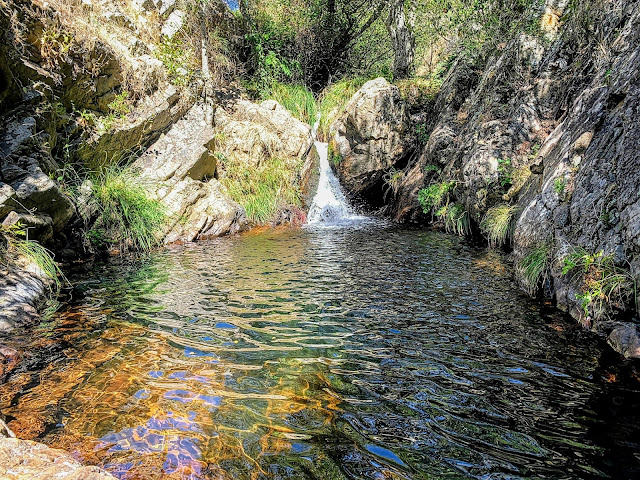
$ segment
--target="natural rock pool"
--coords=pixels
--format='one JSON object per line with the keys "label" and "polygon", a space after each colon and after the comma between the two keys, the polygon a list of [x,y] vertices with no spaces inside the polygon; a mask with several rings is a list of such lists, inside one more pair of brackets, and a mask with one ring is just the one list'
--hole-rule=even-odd
{"label": "natural rock pool", "polygon": [[638,478],[640,470],[640,383],[635,363],[625,363],[600,340],[576,326],[572,320],[525,297],[514,284],[509,267],[501,255],[440,233],[364,224],[358,228],[276,229],[162,251],[139,263],[111,261],[94,265],[90,271],[69,276],[75,287],[66,305],[37,329],[4,339],[4,343],[19,350],[24,359],[0,388],[0,408],[19,437],[36,439],[71,452],[84,462],[100,465],[122,479],[281,479],[402,478],[412,479]]}

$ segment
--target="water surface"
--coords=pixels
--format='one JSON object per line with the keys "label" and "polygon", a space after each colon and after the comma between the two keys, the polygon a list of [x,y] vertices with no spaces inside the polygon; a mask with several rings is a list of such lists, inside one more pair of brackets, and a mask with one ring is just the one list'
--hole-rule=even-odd
{"label": "water surface", "polygon": [[501,256],[448,235],[363,224],[358,228],[271,230],[158,252],[144,261],[134,263],[111,260],[70,278],[76,286],[67,306],[35,330],[4,339],[24,353],[21,365],[0,388],[0,408],[17,434],[66,449],[83,461],[102,466],[121,479],[521,479],[638,478],[640,474],[640,384],[634,363],[624,363],[598,339],[574,326],[571,320],[527,298],[514,286],[509,266]]}

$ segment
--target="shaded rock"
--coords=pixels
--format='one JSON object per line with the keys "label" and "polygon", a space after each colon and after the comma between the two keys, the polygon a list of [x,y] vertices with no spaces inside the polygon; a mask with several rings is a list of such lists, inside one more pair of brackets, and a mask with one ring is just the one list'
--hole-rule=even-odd
{"label": "shaded rock", "polygon": [[213,151],[215,142],[214,128],[206,123],[205,107],[197,104],[165,134],[160,137],[131,167],[140,173],[140,182],[151,197],[160,201],[166,208],[170,219],[165,238],[166,243],[208,238],[236,232],[246,225],[246,216],[243,209],[230,199],[223,185],[215,178],[217,162]]}
{"label": "shaded rock", "polygon": [[104,470],[93,466],[84,466],[64,451],[52,448],[36,442],[11,438],[0,438],[0,477],[9,480],[20,480],[24,479],[37,480],[49,480],[53,479],[68,480],[116,480],[113,476]]}
{"label": "shaded rock", "polygon": [[27,232],[27,238],[33,240],[37,240],[41,243],[44,243],[50,239],[53,235],[53,221],[50,216],[41,214],[31,214],[19,213],[12,211],[7,216],[1,224],[6,227],[15,226],[19,226]]}
{"label": "shaded rock", "polygon": [[0,266],[0,331],[10,331],[15,328],[35,324],[39,319],[38,310],[46,297],[49,290],[49,281],[39,269],[34,264],[28,264],[21,268],[17,266]]}
{"label": "shaded rock", "polygon": [[[342,115],[330,127],[330,147],[334,155],[338,154],[340,158],[336,168],[340,179],[350,192],[367,197],[381,197],[383,176],[392,167],[407,159],[414,146],[408,109],[397,87],[390,85],[383,77],[368,82],[352,97]],[[380,203],[381,198],[370,198],[375,203]]]}
{"label": "shaded rock", "polygon": [[[0,220],[15,211],[26,222],[38,227],[34,232],[34,238],[45,241],[52,236],[46,223],[56,232],[61,231],[74,214],[75,210],[72,202],[60,189],[55,181],[42,171],[41,165],[53,161],[46,158],[44,153],[32,145],[31,141],[36,135],[34,117],[20,117],[9,119],[0,135]],[[12,224],[19,220],[15,218],[8,222]]]}
{"label": "shaded rock", "polygon": [[608,338],[608,342],[611,347],[626,358],[640,358],[640,330],[637,324],[621,324],[613,329]]}

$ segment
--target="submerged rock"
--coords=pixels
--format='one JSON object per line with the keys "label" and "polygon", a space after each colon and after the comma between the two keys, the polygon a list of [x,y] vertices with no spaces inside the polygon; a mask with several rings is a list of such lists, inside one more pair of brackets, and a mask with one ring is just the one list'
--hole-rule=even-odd
{"label": "submerged rock", "polygon": [[42,444],[27,440],[21,440],[14,438],[0,438],[0,477],[7,480],[49,480],[53,479],[66,480],[115,480],[114,476],[102,469],[94,466],[84,466],[63,450],[54,449]]}
{"label": "submerged rock", "polygon": [[373,204],[381,200],[383,189],[383,178],[389,170],[407,160],[414,147],[414,140],[410,125],[410,120],[407,106],[401,98],[398,88],[390,84],[383,78],[368,81],[350,100],[344,112],[331,126],[330,147],[339,178],[350,192],[371,199]]}

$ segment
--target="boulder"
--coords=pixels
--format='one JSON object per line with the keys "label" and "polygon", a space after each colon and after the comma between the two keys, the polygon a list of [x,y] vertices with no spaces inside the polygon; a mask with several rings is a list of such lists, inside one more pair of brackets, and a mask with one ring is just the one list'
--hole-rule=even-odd
{"label": "boulder", "polygon": [[184,117],[174,124],[168,132],[161,136],[131,167],[140,174],[139,179],[141,185],[151,197],[160,201],[166,208],[170,220],[165,233],[165,243],[192,241],[236,232],[245,227],[246,217],[244,210],[236,203],[231,200],[222,184],[215,178],[217,162],[214,153],[215,135],[213,127],[207,124],[205,107],[197,104]]}
{"label": "boulder", "polygon": [[257,166],[262,159],[274,156],[289,161],[298,162],[303,160],[311,149],[313,142],[310,126],[293,117],[287,110],[274,100],[270,100],[257,104],[244,99],[240,99],[220,107],[216,111],[214,121],[215,127],[221,146],[221,153],[234,160],[250,166]]}
{"label": "boulder", "polygon": [[39,319],[39,308],[42,304],[49,290],[49,281],[36,265],[22,262],[23,265],[8,266],[0,265],[0,332],[8,332],[18,327],[22,327],[36,323]]}
{"label": "boulder", "polygon": [[383,192],[383,177],[391,167],[400,166],[407,160],[415,145],[408,109],[401,97],[398,88],[390,84],[382,77],[365,83],[349,102],[344,113],[330,126],[330,149],[334,156],[339,155],[336,168],[339,178],[350,192],[367,198],[374,203],[381,203]]}
{"label": "boulder", "polygon": [[161,30],[162,35],[171,38],[177,34],[180,30],[184,24],[186,17],[186,13],[180,10],[174,10],[169,16],[165,22]]}
{"label": "boulder", "polygon": [[621,324],[613,329],[608,338],[608,342],[611,347],[626,358],[640,358],[640,329],[638,325],[632,324]]}
{"label": "boulder", "polygon": [[115,480],[115,477],[104,470],[94,466],[84,466],[67,453],[61,450],[51,448],[45,445],[33,441],[21,440],[14,438],[0,438],[0,478],[8,480],[19,480],[23,479],[38,480]]}

